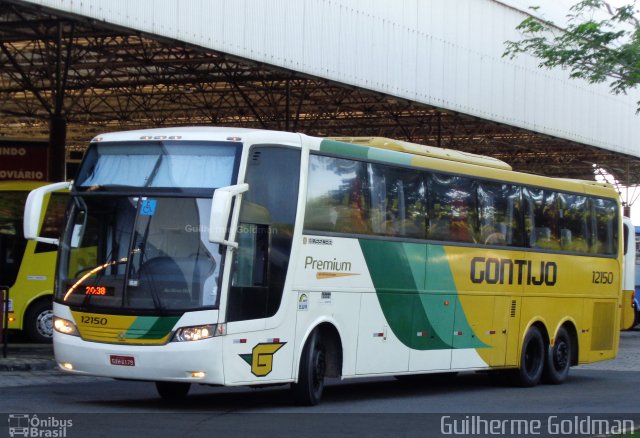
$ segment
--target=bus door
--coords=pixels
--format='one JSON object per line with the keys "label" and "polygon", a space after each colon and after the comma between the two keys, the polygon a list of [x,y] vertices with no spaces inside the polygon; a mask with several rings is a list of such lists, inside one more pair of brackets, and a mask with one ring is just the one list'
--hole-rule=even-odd
{"label": "bus door", "polygon": [[233,255],[226,311],[227,335],[224,339],[225,383],[230,384],[249,382],[291,379],[295,328],[295,318],[289,324],[283,323],[282,312],[277,312],[294,298],[284,294],[292,244],[297,205],[300,165],[300,150],[279,146],[253,146],[250,151],[245,179],[250,188],[243,196],[236,238],[238,246]]}

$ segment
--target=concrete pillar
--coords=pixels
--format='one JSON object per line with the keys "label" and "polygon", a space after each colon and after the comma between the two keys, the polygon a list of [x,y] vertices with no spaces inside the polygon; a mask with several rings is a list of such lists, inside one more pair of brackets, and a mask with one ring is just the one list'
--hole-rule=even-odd
{"label": "concrete pillar", "polygon": [[60,182],[65,180],[65,155],[66,133],[67,124],[65,116],[53,115],[50,120],[48,167],[48,181]]}

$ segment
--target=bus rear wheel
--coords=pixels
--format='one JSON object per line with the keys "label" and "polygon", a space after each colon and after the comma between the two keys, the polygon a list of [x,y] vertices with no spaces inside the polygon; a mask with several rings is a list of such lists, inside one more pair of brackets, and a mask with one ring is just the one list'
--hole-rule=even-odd
{"label": "bus rear wheel", "polygon": [[517,386],[526,387],[532,387],[538,384],[541,380],[545,363],[545,343],[542,335],[537,327],[531,327],[525,336],[522,347],[519,369],[515,370],[514,376],[514,382]]}
{"label": "bus rear wheel", "polygon": [[30,307],[25,315],[24,328],[26,334],[31,341],[39,343],[49,343],[52,341],[53,331],[53,315],[51,299],[43,300],[37,302]]}
{"label": "bus rear wheel", "polygon": [[304,347],[301,358],[298,379],[298,383],[293,383],[291,388],[295,402],[301,405],[312,406],[320,403],[324,388],[324,381],[326,369],[326,352],[319,332],[316,329],[311,335]]}
{"label": "bus rear wheel", "polygon": [[543,379],[545,382],[553,384],[561,384],[567,379],[572,360],[571,353],[571,339],[566,329],[562,326],[558,331],[556,335],[553,347],[549,347],[548,353],[544,370]]}
{"label": "bus rear wheel", "polygon": [[191,384],[183,382],[167,382],[159,381],[155,382],[156,388],[158,393],[163,400],[170,401],[179,401],[183,400],[187,397]]}

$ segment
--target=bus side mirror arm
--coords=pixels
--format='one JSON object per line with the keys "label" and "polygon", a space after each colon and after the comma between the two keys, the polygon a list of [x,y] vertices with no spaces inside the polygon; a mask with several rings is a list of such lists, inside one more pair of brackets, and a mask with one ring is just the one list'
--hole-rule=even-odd
{"label": "bus side mirror arm", "polygon": [[23,229],[25,239],[32,240],[44,243],[59,245],[59,239],[39,237],[39,229],[40,219],[42,214],[43,202],[45,195],[56,191],[65,189],[70,190],[72,186],[73,182],[59,182],[40,187],[31,191],[28,196],[25,206]]}
{"label": "bus side mirror arm", "polygon": [[234,248],[238,247],[238,243],[226,240],[227,232],[227,227],[229,220],[233,198],[249,190],[249,185],[245,183],[221,188],[215,190],[212,200],[211,213],[209,225],[209,242],[230,246]]}

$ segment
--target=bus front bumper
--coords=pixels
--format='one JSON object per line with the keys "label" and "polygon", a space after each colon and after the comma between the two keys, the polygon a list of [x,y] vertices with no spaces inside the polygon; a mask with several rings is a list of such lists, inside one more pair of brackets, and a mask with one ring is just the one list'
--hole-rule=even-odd
{"label": "bus front bumper", "polygon": [[224,384],[221,338],[217,337],[197,341],[181,342],[170,342],[164,345],[129,345],[109,344],[85,341],[79,337],[54,332],[54,354],[59,367],[69,373],[135,380],[189,382],[211,384]]}

